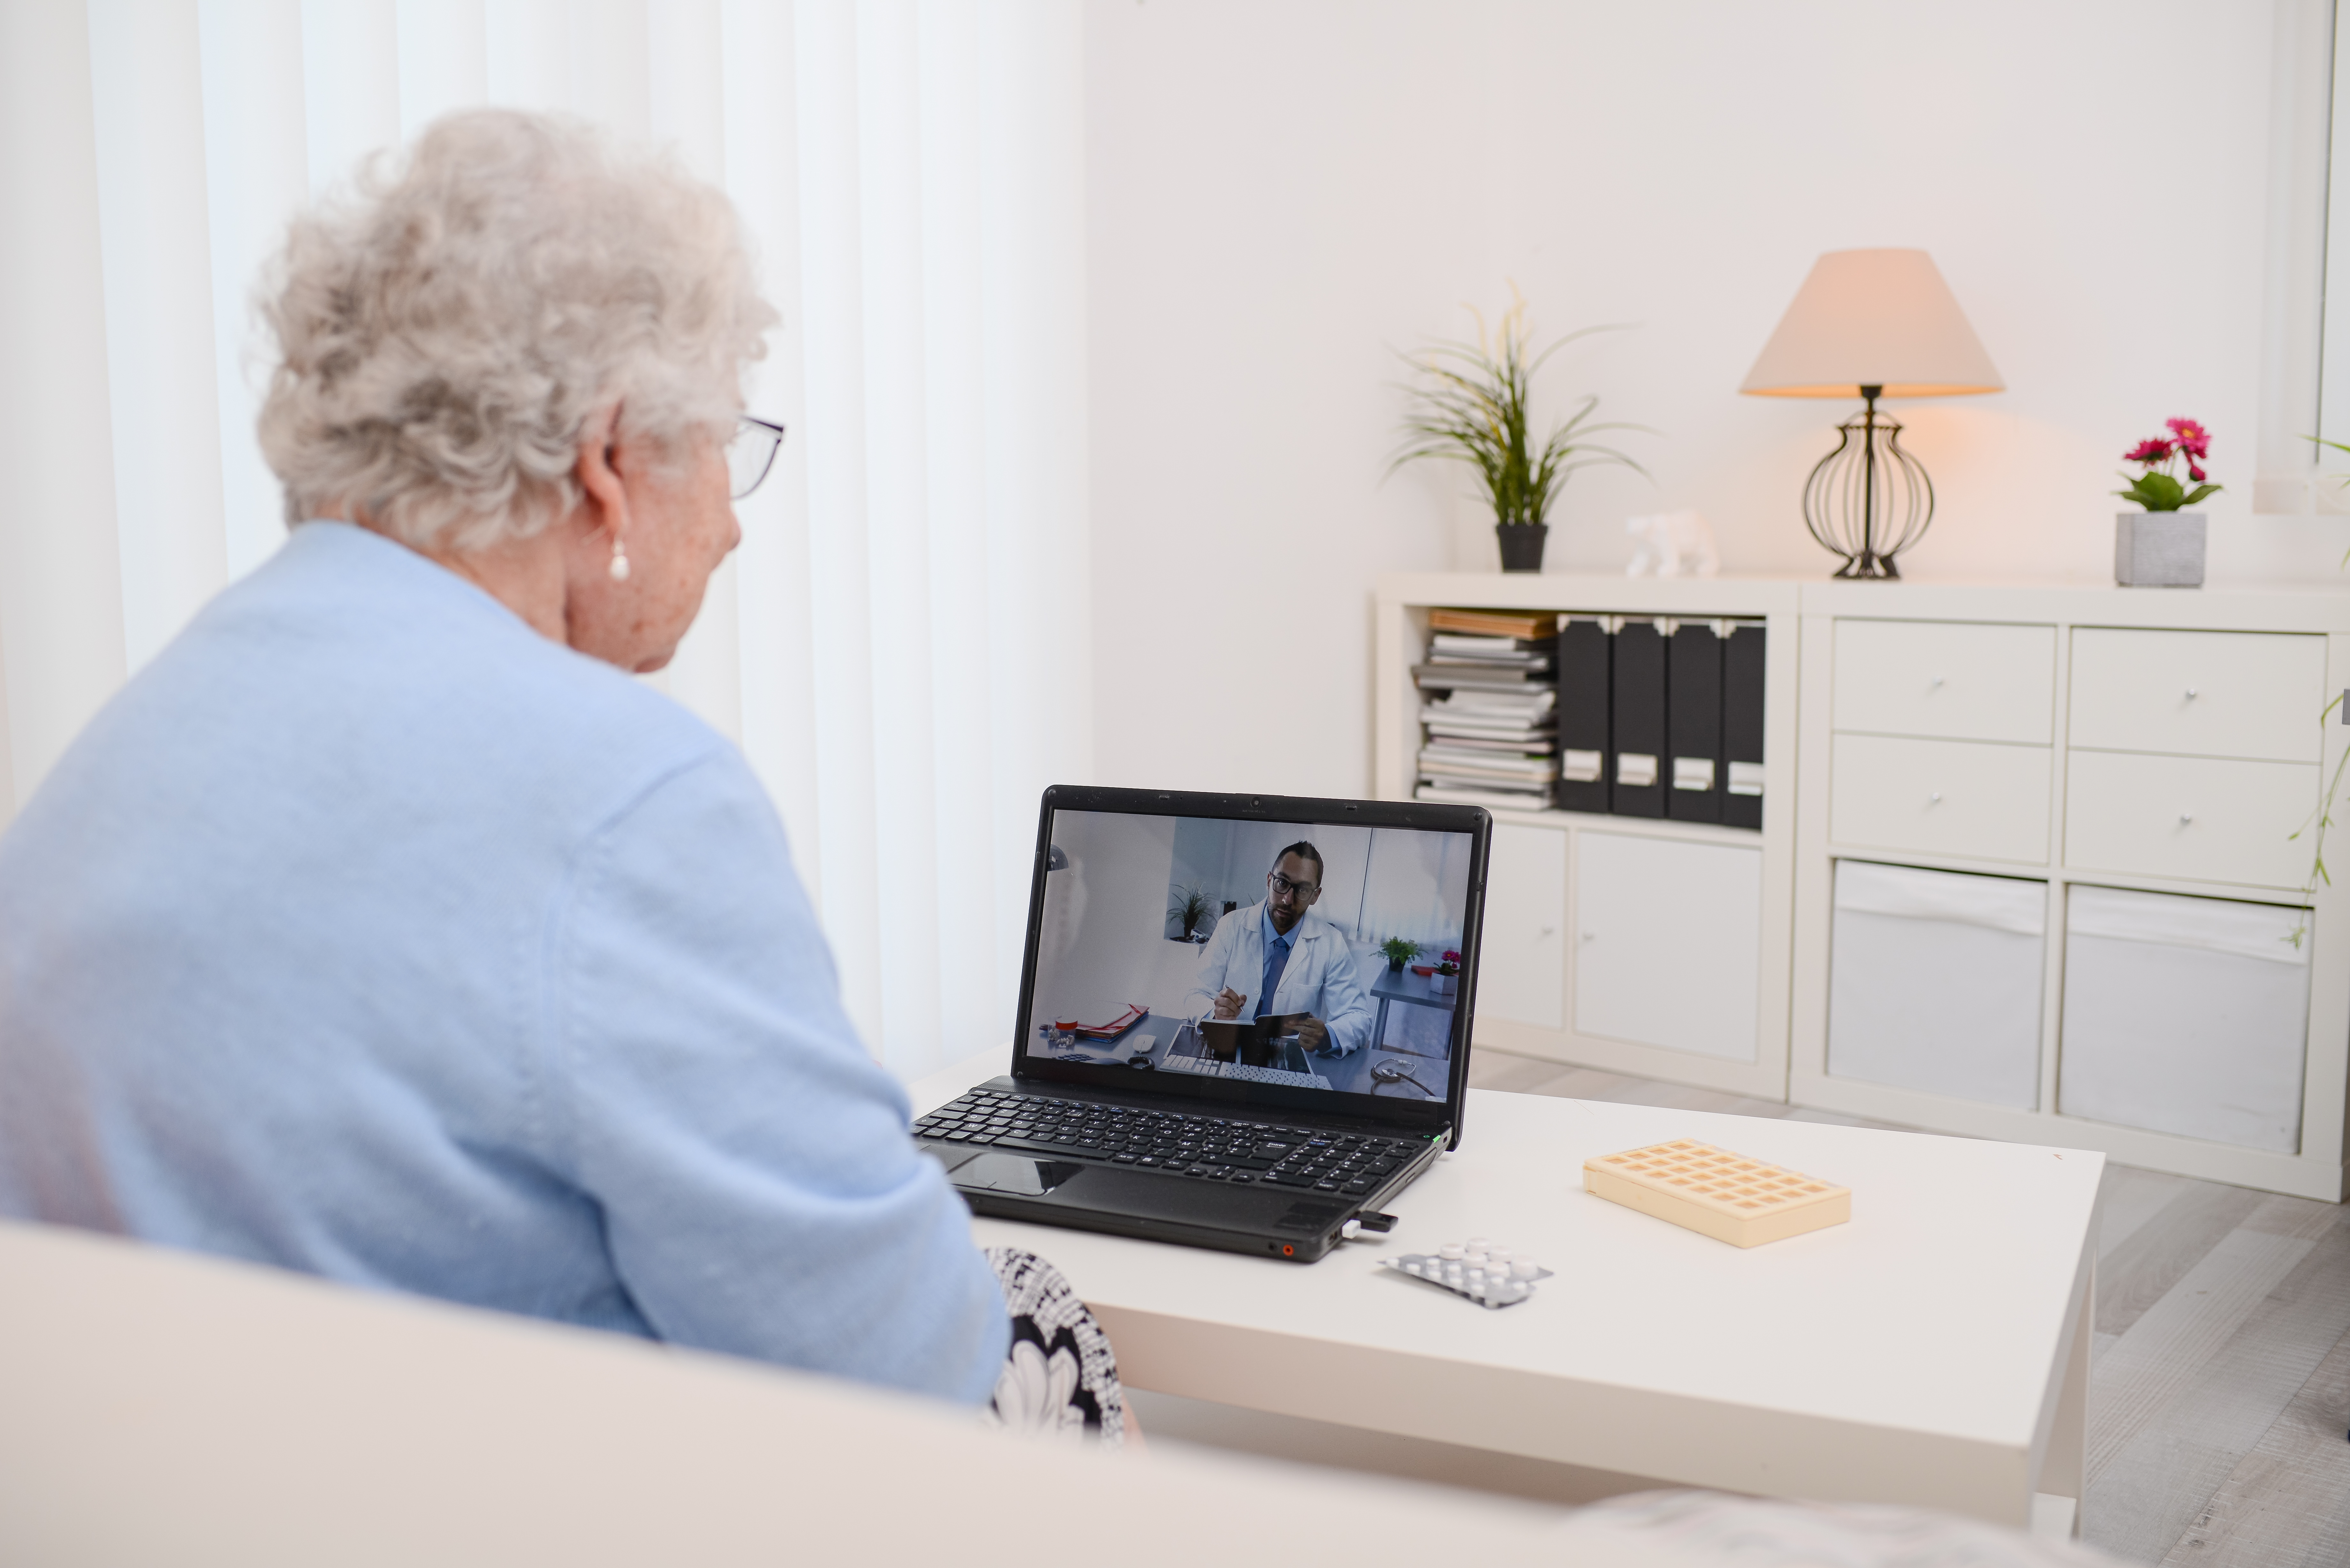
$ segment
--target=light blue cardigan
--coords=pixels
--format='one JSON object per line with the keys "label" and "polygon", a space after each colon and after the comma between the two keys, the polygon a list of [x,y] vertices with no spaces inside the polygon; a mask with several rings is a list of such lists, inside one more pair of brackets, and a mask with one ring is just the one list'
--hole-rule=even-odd
{"label": "light blue cardigan", "polygon": [[608,667],[548,641],[472,584],[393,543],[345,524],[309,522],[266,565],[220,596],[98,715],[0,841],[0,1211],[978,1402],[991,1390],[1009,1339],[998,1287],[941,1171],[909,1143],[905,1096],[861,1048],[841,1007],[829,951],[790,863],[780,822],[736,749],[683,709]]}

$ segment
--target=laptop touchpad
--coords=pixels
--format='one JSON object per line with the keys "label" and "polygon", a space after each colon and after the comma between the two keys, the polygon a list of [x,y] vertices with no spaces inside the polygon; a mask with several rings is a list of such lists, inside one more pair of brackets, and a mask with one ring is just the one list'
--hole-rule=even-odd
{"label": "laptop touchpad", "polygon": [[989,1151],[953,1169],[951,1179],[954,1186],[1027,1196],[1040,1196],[1049,1193],[1087,1168],[1081,1164],[1039,1160]]}

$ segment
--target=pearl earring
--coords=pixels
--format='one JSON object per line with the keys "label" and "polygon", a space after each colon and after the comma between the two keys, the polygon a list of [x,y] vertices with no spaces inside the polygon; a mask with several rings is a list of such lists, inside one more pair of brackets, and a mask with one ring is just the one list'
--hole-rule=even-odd
{"label": "pearl earring", "polygon": [[630,575],[630,566],[621,537],[616,533],[613,542],[612,554],[608,570],[611,580],[617,583],[627,581]]}

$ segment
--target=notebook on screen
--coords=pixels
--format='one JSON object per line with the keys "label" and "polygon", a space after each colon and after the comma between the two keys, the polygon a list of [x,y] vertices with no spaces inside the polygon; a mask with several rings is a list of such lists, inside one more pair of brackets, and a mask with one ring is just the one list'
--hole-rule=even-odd
{"label": "notebook on screen", "polygon": [[1357,1219],[1378,1227],[1383,1205],[1460,1139],[1491,822],[1482,807],[1055,786],[1045,793],[1034,867],[1015,1042],[1009,1071],[916,1123],[915,1135],[979,1213],[1310,1262],[1325,1254]]}

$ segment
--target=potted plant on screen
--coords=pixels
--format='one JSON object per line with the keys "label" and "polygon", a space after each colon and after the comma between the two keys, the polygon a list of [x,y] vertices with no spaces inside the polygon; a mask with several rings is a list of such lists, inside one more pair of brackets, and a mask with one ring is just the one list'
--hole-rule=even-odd
{"label": "potted plant on screen", "polygon": [[1455,994],[1461,956],[1458,950],[1445,950],[1431,976],[1431,989],[1436,994]]}
{"label": "potted plant on screen", "polygon": [[1419,943],[1400,938],[1388,938],[1380,944],[1380,950],[1388,959],[1388,966],[1389,973],[1399,973],[1407,963],[1421,950]]}
{"label": "potted plant on screen", "polygon": [[[2176,418],[2166,421],[2167,436],[2145,440],[2124,454],[2124,461],[2141,464],[2141,473],[2116,495],[2142,506],[2143,513],[2122,513],[2117,517],[2116,568],[2116,585],[2198,587],[2203,582],[2207,543],[2206,514],[2189,509],[2222,487],[2208,482],[2202,463],[2207,459],[2210,435],[2197,421]],[[2184,481],[2174,469],[2184,468]]]}
{"label": "potted plant on screen", "polygon": [[1181,936],[1169,939],[1190,942],[1195,940],[1194,934],[1203,923],[1210,921],[1213,916],[1212,902],[1200,888],[1176,889],[1176,902],[1168,909],[1166,918],[1170,924],[1180,926]]}
{"label": "potted plant on screen", "polygon": [[1648,474],[1629,455],[1587,439],[1596,432],[1647,427],[1591,421],[1599,398],[1588,393],[1538,442],[1532,433],[1531,382],[1549,357],[1575,340],[1608,327],[1590,327],[1563,337],[1537,352],[1533,349],[1524,301],[1513,292],[1513,303],[1490,336],[1480,316],[1477,343],[1438,342],[1416,356],[1403,356],[1418,374],[1410,388],[1416,402],[1404,425],[1405,444],[1389,463],[1388,473],[1418,458],[1458,461],[1473,467],[1493,513],[1503,571],[1539,572],[1551,508],[1568,475],[1583,467],[1614,462]]}

